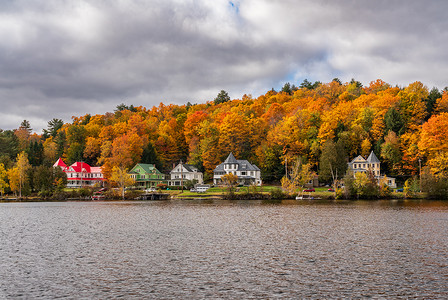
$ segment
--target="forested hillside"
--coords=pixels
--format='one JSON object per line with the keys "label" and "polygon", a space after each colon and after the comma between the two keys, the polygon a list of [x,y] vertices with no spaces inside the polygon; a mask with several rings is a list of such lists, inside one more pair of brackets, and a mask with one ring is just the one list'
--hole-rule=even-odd
{"label": "forested hillside", "polygon": [[304,82],[297,88],[286,83],[281,92],[272,90],[256,98],[246,94],[240,99],[230,100],[223,90],[215,99],[203,104],[171,105],[161,104],[157,107],[148,108],[122,104],[115,111],[97,115],[73,116],[72,123],[64,124],[61,120],[53,119],[41,135],[31,133],[30,124],[25,120],[16,131],[1,131],[0,136],[0,161],[7,169],[11,168],[19,153],[25,150],[32,165],[51,165],[61,156],[68,164],[82,160],[92,165],[102,165],[107,177],[115,164],[129,168],[138,162],[154,163],[165,172],[181,159],[202,169],[210,176],[214,168],[231,152],[239,159],[247,159],[260,167],[264,181],[279,181],[283,175],[285,160],[292,161],[298,157],[310,163],[313,169],[321,175],[321,180],[329,180],[329,171],[318,166],[320,161],[333,160],[341,163],[342,170],[348,161],[358,155],[366,156],[373,150],[382,162],[382,173],[392,176],[411,176],[419,173],[419,159],[422,166],[428,166],[433,174],[448,175],[448,93],[434,88],[430,90],[419,81],[402,88],[392,86],[378,79],[366,87],[354,80],[344,84],[336,79],[327,84]]}

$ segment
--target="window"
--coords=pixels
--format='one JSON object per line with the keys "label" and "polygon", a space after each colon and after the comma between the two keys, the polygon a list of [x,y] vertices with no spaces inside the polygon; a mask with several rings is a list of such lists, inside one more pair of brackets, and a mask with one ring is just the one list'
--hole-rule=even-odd
{"label": "window", "polygon": [[244,176],[246,175],[246,172],[241,172],[241,175]]}

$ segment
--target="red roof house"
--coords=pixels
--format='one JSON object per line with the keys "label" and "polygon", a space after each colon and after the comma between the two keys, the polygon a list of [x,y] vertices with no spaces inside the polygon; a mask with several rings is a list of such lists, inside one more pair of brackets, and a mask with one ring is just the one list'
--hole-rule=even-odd
{"label": "red roof house", "polygon": [[104,179],[101,167],[92,167],[88,164],[84,162],[76,162],[68,167],[60,157],[57,162],[52,166],[56,167],[60,167],[66,173],[67,177],[67,187],[72,188],[77,188],[89,186],[103,186]]}

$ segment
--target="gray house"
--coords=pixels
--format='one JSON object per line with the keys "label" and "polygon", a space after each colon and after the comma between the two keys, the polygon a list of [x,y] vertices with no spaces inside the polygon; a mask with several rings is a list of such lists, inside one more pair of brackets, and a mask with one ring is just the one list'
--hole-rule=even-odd
{"label": "gray house", "polygon": [[219,185],[222,184],[221,177],[222,176],[229,173],[232,173],[238,177],[238,184],[245,185],[256,185],[261,186],[262,182],[261,177],[261,171],[256,165],[252,164],[246,160],[237,160],[231,152],[226,160],[222,163],[217,166],[214,170],[214,175],[213,180],[215,185]]}

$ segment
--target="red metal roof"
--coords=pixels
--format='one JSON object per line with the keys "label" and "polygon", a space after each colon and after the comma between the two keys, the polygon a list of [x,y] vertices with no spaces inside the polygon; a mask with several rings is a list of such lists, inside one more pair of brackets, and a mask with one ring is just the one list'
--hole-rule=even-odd
{"label": "red metal roof", "polygon": [[53,166],[53,167],[57,167],[58,166],[62,168],[63,169],[67,167],[67,165],[63,162],[61,158],[59,158],[55,163]]}
{"label": "red metal roof", "polygon": [[76,162],[70,166],[75,172],[79,172],[80,173],[84,168],[85,172],[89,173],[91,172],[90,168],[92,168],[87,163],[83,162]]}

